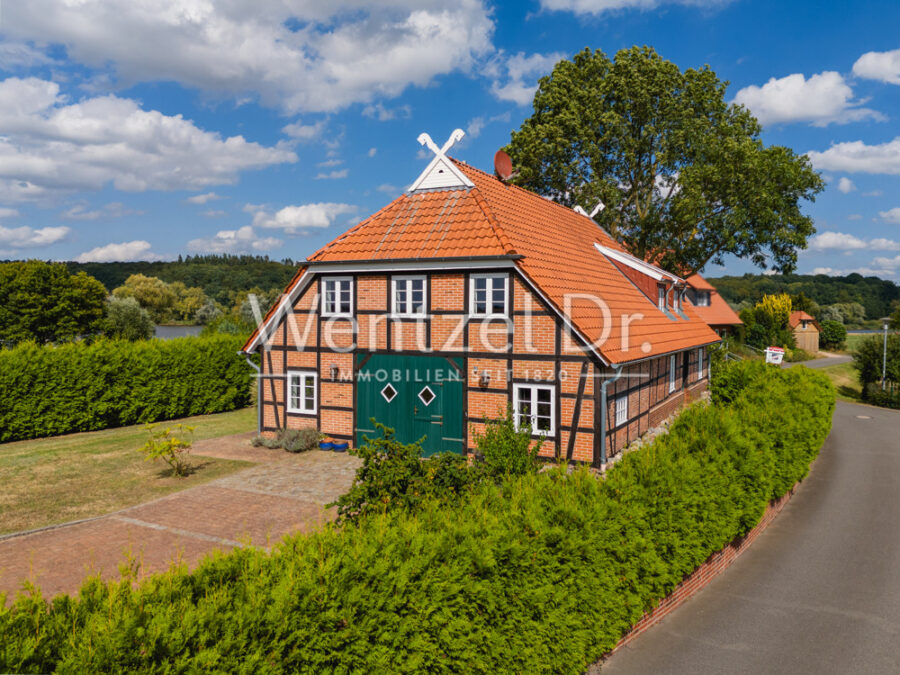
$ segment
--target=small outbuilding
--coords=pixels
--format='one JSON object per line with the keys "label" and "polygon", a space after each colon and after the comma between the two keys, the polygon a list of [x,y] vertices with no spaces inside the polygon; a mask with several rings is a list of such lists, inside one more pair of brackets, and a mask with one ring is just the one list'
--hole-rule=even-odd
{"label": "small outbuilding", "polygon": [[790,314],[789,322],[795,341],[796,347],[804,350],[808,352],[815,353],[819,351],[819,341],[820,327],[815,318],[803,311],[795,311]]}

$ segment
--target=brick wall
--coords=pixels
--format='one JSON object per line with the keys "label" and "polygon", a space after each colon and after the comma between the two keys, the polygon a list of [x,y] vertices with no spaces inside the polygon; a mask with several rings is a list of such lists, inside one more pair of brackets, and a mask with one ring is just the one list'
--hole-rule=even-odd
{"label": "brick wall", "polygon": [[[293,313],[274,332],[263,363],[262,429],[272,430],[283,427],[318,426],[323,433],[353,442],[356,387],[353,381],[353,352],[384,351],[415,353],[424,349],[430,353],[471,354],[464,362],[468,449],[474,449],[474,433],[484,431],[484,422],[505,410],[515,383],[533,382],[553,385],[557,433],[542,446],[541,454],[548,458],[565,458],[588,463],[597,461],[599,417],[595,408],[599,378],[610,375],[583,353],[555,316],[516,274],[510,276],[512,314],[508,320],[474,320],[466,318],[468,285],[465,273],[431,273],[428,278],[429,311],[425,320],[398,319],[389,317],[391,282],[387,274],[362,274],[354,276],[354,321],[323,318],[317,313],[320,305],[318,277],[296,300]],[[612,455],[667,416],[684,400],[680,354],[675,393],[667,391],[667,356],[625,368],[628,377],[610,387],[608,453]],[[314,416],[286,412],[285,370],[312,370],[318,372],[318,411]],[[614,429],[616,396],[625,392],[629,399],[629,418],[626,424]],[[694,370],[687,387],[697,387]],[[490,381],[483,386],[482,373],[490,372]],[[529,311],[530,321],[522,314]]]}

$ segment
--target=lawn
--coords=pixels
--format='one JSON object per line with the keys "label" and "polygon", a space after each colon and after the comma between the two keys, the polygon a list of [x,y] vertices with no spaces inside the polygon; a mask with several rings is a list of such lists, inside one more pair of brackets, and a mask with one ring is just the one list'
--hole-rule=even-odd
{"label": "lawn", "polygon": [[820,371],[829,377],[837,390],[837,396],[840,400],[852,402],[859,402],[861,394],[861,386],[858,381],[857,372],[854,367],[852,362],[820,368]]}
{"label": "lawn", "polygon": [[[147,462],[138,450],[149,436],[143,425],[0,444],[0,534],[24,530],[104,514],[212,480],[248,466],[247,462],[209,458],[193,459],[198,471],[185,478],[171,476],[162,462]],[[255,407],[236,411],[188,418],[163,424],[182,422],[195,427],[194,441],[255,430],[256,424]]]}

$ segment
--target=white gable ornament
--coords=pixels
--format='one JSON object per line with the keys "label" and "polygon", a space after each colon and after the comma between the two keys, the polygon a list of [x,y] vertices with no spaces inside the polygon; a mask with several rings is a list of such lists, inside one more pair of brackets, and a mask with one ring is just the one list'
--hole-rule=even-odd
{"label": "white gable ornament", "polygon": [[420,144],[429,148],[435,155],[426,168],[409,188],[408,192],[442,189],[461,189],[474,187],[474,183],[463,174],[446,155],[447,151],[457,142],[463,138],[466,132],[458,128],[453,131],[443,147],[438,147],[427,133],[420,134],[417,139]]}

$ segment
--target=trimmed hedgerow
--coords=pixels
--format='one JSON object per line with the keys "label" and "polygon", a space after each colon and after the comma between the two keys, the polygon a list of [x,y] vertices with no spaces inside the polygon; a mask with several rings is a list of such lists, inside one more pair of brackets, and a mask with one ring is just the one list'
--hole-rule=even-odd
{"label": "trimmed hedgerow", "polygon": [[166,341],[156,340],[134,342],[102,339],[92,343],[73,343],[56,346],[43,346],[27,343],[8,350],[0,350],[0,405],[0,442],[100,429],[231,410],[251,404],[252,369],[237,354],[242,342],[239,337],[219,335],[205,338],[191,337]]}
{"label": "trimmed hedgerow", "polygon": [[47,605],[38,593],[20,597],[12,608],[0,610],[0,670],[87,672],[550,672],[577,673],[616,644],[621,635],[707,557],[756,524],[770,499],[780,496],[806,474],[830,428],[835,391],[824,376],[802,368],[785,371],[771,368],[757,372],[730,405],[694,405],[678,418],[668,434],[625,456],[602,481],[583,468],[567,475],[564,468],[483,482],[463,500],[426,500],[415,509],[373,514],[356,524],[288,538],[271,553],[246,549],[208,559],[192,573],[179,568],[137,584],[88,581],[77,598],[62,596]]}

